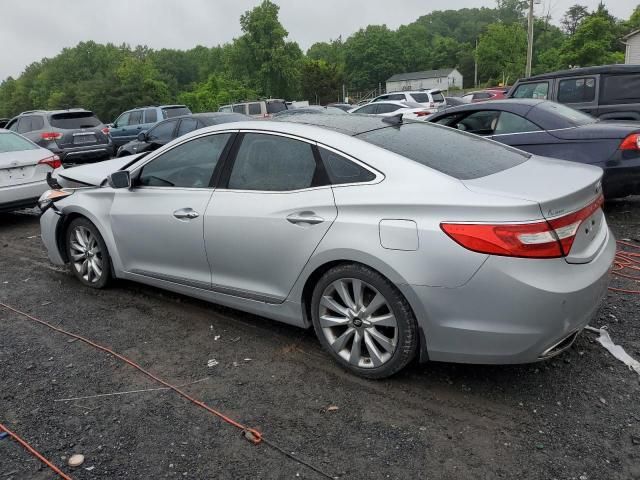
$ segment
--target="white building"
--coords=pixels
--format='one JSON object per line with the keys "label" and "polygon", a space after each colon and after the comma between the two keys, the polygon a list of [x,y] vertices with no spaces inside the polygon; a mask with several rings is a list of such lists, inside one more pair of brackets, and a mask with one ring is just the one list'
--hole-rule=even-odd
{"label": "white building", "polygon": [[625,57],[625,64],[640,64],[640,29],[632,32],[627,35],[622,39],[626,46]]}
{"label": "white building", "polygon": [[435,89],[447,90],[452,87],[459,88],[463,88],[463,77],[459,71],[455,68],[444,69],[398,74],[392,76],[386,82],[386,91],[390,92],[406,90]]}

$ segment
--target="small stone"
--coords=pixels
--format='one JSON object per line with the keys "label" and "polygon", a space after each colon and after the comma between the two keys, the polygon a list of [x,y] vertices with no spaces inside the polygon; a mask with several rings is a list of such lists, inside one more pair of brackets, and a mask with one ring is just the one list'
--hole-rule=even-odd
{"label": "small stone", "polygon": [[600,397],[599,400],[601,403],[606,405],[607,404],[606,400],[602,397]]}
{"label": "small stone", "polygon": [[640,445],[640,435],[633,435],[631,436],[632,444],[635,445]]}
{"label": "small stone", "polygon": [[535,447],[540,450],[544,449],[544,445],[542,444],[536,444]]}
{"label": "small stone", "polygon": [[68,465],[71,467],[77,467],[83,464],[85,459],[84,455],[80,454],[75,454],[70,457],[68,461]]}
{"label": "small stone", "polygon": [[339,407],[335,405],[330,405],[332,406],[327,407],[327,412],[334,412],[339,410]]}

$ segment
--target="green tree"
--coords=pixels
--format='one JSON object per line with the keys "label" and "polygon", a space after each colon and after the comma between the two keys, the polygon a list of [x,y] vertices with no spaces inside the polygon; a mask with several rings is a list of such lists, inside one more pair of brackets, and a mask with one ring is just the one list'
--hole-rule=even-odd
{"label": "green tree", "polygon": [[524,75],[526,59],[527,35],[524,26],[517,24],[508,25],[500,23],[488,25],[487,32],[480,37],[477,54],[479,69],[479,75],[482,80],[491,83],[505,82],[509,83]]}
{"label": "green tree", "polygon": [[188,105],[195,112],[207,112],[216,111],[222,105],[243,101],[249,99],[255,99],[257,95],[256,92],[239,81],[211,74],[207,80],[195,86],[192,90],[181,93],[178,97],[179,102]]}
{"label": "green tree", "polygon": [[307,59],[304,64],[302,71],[302,77],[304,80],[302,84],[302,93],[303,97],[313,103],[322,104],[338,101],[341,97],[342,83],[342,74],[339,68],[336,64],[331,64],[323,60],[315,60]]}
{"label": "green tree", "polygon": [[587,7],[579,4],[575,4],[568,9],[564,15],[561,20],[561,24],[565,32],[569,35],[573,35],[584,18],[586,18],[589,14]]}
{"label": "green tree", "polygon": [[565,44],[561,58],[563,65],[571,67],[620,63],[624,62],[624,55],[618,46],[619,40],[619,32],[615,20],[606,12],[596,13],[583,20],[574,33]]}

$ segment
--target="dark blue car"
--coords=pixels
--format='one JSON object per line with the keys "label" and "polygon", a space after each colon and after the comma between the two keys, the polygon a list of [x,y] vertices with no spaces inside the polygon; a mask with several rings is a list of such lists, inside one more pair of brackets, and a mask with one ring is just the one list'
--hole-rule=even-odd
{"label": "dark blue car", "polygon": [[622,197],[633,194],[640,194],[640,122],[602,122],[582,112],[551,101],[527,99],[509,99],[458,106],[433,115],[427,120],[436,123],[483,136],[537,155],[596,165],[604,169],[603,190],[606,198]]}

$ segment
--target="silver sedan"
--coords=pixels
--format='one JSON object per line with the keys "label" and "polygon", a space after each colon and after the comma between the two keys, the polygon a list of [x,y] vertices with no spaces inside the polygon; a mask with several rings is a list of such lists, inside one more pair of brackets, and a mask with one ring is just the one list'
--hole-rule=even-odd
{"label": "silver sedan", "polygon": [[52,189],[40,198],[42,236],[52,262],[67,265],[83,285],[103,289],[113,277],[141,282],[303,327],[313,326],[322,345],[339,364],[361,376],[378,379],[398,372],[413,359],[477,363],[523,363],[549,358],[568,348],[593,315],[605,294],[616,245],[602,212],[601,172],[600,168],[537,157],[479,137],[432,124],[363,116],[299,115],[282,122],[242,122],[203,129],[183,137],[150,154],[60,170]]}

